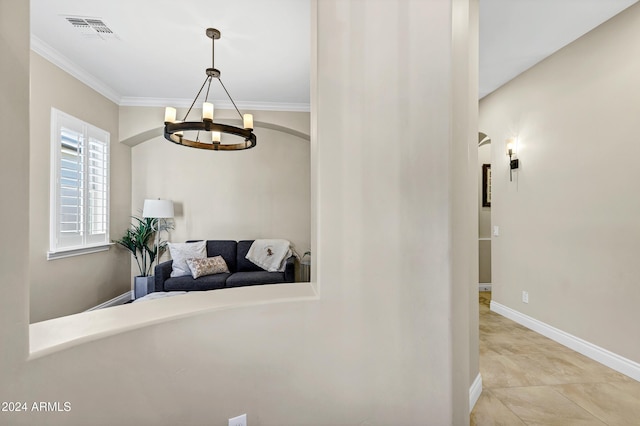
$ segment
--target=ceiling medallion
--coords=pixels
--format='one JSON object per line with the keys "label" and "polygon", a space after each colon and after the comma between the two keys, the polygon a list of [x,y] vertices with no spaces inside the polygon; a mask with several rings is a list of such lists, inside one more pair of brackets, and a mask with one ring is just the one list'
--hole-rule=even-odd
{"label": "ceiling medallion", "polygon": [[[209,27],[206,31],[206,36],[212,39],[212,67],[206,69],[206,78],[182,121],[176,121],[176,109],[171,107],[165,108],[164,131],[164,138],[176,144],[202,149],[217,150],[243,150],[255,147],[257,142],[256,136],[253,132],[253,114],[241,114],[239,110],[220,78],[220,71],[214,67],[215,40],[220,38],[220,31]],[[214,108],[213,103],[208,102],[209,91],[213,78],[217,79],[228,96],[243,122],[243,128],[213,122]],[[207,88],[202,110],[202,121],[186,121],[186,120],[206,85]],[[231,144],[221,142],[221,134],[227,134],[242,138],[242,142]],[[185,131],[196,132],[195,140],[188,139],[184,135]]]}

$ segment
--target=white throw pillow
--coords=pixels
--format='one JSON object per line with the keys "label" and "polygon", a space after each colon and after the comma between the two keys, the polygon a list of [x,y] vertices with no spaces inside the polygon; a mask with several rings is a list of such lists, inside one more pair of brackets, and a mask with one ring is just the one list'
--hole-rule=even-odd
{"label": "white throw pillow", "polygon": [[187,263],[187,259],[206,258],[206,241],[198,241],[200,242],[184,243],[168,243],[169,251],[173,261],[172,268],[171,277],[175,277],[187,275],[191,275],[191,271]]}

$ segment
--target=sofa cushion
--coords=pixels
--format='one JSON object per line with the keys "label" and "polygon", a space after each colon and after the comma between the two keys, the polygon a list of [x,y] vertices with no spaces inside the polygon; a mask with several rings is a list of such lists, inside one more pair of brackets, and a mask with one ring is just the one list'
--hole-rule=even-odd
{"label": "sofa cushion", "polygon": [[206,243],[207,257],[214,257],[219,255],[223,257],[231,273],[235,272],[237,269],[236,255],[237,243],[236,241],[226,240],[207,240]]}
{"label": "sofa cushion", "polygon": [[264,284],[272,284],[285,282],[284,272],[269,272],[262,270],[264,271],[241,272],[237,272],[228,277],[226,281],[226,288]]}
{"label": "sofa cushion", "polygon": [[225,288],[225,282],[231,274],[227,273],[220,273],[222,274],[209,275],[200,277],[194,280],[191,275],[171,278],[167,279],[164,283],[164,291],[199,291]]}
{"label": "sofa cushion", "polygon": [[237,243],[237,267],[236,271],[242,272],[257,271],[263,272],[265,270],[263,269],[252,262],[245,258],[254,240],[244,240]]}

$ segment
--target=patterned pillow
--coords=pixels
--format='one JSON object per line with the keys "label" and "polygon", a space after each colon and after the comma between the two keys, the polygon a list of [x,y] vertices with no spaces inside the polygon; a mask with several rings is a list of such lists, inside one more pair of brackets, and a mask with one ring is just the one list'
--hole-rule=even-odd
{"label": "patterned pillow", "polygon": [[195,258],[187,259],[187,264],[190,269],[194,279],[203,276],[230,272],[226,263],[222,256],[214,256],[216,257],[202,258]]}

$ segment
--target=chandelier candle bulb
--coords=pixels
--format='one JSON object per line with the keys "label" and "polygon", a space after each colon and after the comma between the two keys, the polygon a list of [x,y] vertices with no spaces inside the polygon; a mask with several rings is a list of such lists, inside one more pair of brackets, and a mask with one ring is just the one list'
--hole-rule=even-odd
{"label": "chandelier candle bulb", "polygon": [[202,113],[203,120],[207,120],[211,121],[213,120],[214,110],[214,106],[212,103],[208,102],[204,102],[203,104],[203,108]]}
{"label": "chandelier candle bulb", "polygon": [[247,129],[252,129],[254,128],[253,121],[253,115],[251,114],[244,114],[243,117],[244,128]]}
{"label": "chandelier candle bulb", "polygon": [[176,121],[176,109],[172,107],[166,107],[165,110],[165,117],[164,122],[167,123],[172,123]]}
{"label": "chandelier candle bulb", "polygon": [[211,133],[212,137],[212,142],[215,143],[220,143],[221,141],[221,133],[215,131]]}

